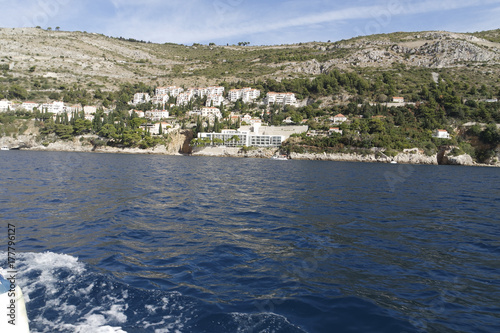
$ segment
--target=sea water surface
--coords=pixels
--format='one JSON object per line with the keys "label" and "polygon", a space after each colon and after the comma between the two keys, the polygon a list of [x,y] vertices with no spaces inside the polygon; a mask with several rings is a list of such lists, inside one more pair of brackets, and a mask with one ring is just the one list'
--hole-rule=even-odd
{"label": "sea water surface", "polygon": [[496,168],[404,165],[251,159],[53,152],[1,151],[0,156],[0,218],[2,222],[0,267],[7,267],[7,224],[16,226],[17,282],[24,292],[32,332],[411,332],[500,332],[500,170]]}

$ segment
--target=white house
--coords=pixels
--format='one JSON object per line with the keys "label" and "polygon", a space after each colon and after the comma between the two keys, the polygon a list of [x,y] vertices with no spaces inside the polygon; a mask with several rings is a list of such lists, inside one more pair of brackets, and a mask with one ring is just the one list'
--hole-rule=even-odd
{"label": "white house", "polygon": [[393,97],[393,102],[398,103],[404,103],[404,98],[402,97]]}
{"label": "white house", "polygon": [[243,93],[242,96],[242,100],[245,102],[250,102],[260,97],[260,90],[256,89],[244,88],[242,89]]}
{"label": "white house", "polygon": [[174,86],[170,86],[166,87],[157,87],[155,90],[155,95],[158,96],[167,95],[176,97],[177,96],[184,91],[184,89],[180,87]]}
{"label": "white house", "polygon": [[12,102],[7,100],[1,100],[0,103],[0,112],[7,112],[7,111],[12,109]]}
{"label": "white house", "polygon": [[39,106],[39,104],[34,102],[23,102],[21,106],[24,109],[28,111],[33,112],[34,108],[38,108]]}
{"label": "white house", "polygon": [[208,95],[205,105],[208,107],[213,105],[215,108],[215,106],[219,106],[224,103],[224,97],[221,95],[209,94],[211,95]]}
{"label": "white house", "polygon": [[342,114],[337,114],[337,115],[333,117],[333,122],[336,124],[340,124],[346,121],[347,121],[347,117],[346,117]]}
{"label": "white house", "polygon": [[229,101],[234,102],[241,98],[241,93],[240,95],[241,90],[239,89],[230,89],[228,93],[228,97]]}
{"label": "white house", "polygon": [[79,104],[74,104],[76,105],[67,106],[65,107],[66,113],[70,114],[74,112],[78,113],[82,111],[83,109],[81,105]]}
{"label": "white house", "polygon": [[222,96],[224,92],[225,88],[221,86],[211,86],[206,88],[206,93],[207,95],[211,94],[216,95],[220,95]]}
{"label": "white house", "polygon": [[451,138],[450,135],[447,130],[439,129],[438,129],[433,132],[432,137],[443,139],[449,139]]}
{"label": "white house", "polygon": [[180,93],[177,97],[176,105],[185,105],[189,103],[194,97],[194,93],[192,90],[188,90],[187,92]]}
{"label": "white house", "polygon": [[231,102],[235,102],[240,99],[244,102],[249,102],[253,100],[254,100],[260,96],[260,90],[254,89],[252,89],[248,87],[240,89],[234,89],[230,90],[228,95],[229,99]]}
{"label": "white house", "polygon": [[65,107],[63,102],[59,101],[55,101],[51,103],[45,103],[41,105],[42,110],[50,113],[59,114],[65,112]]}
{"label": "white house", "polygon": [[97,107],[95,106],[84,106],[83,110],[86,115],[89,114],[95,114],[97,111]]}
{"label": "white house", "polygon": [[144,115],[153,121],[157,121],[169,117],[169,111],[165,110],[147,110],[149,111],[145,111]]}
{"label": "white house", "polygon": [[134,111],[135,112],[138,118],[144,118],[145,116],[145,112],[140,110],[130,110],[129,113],[130,117]]}
{"label": "white house", "polygon": [[329,128],[329,135],[332,135],[334,133],[344,134],[342,133],[344,132],[337,127],[331,127],[333,128]]}
{"label": "white house", "polygon": [[268,104],[272,104],[291,105],[296,105],[297,101],[294,93],[284,93],[268,92],[265,99],[265,103]]}
{"label": "white house", "polygon": [[248,114],[246,114],[241,118],[242,122],[250,123],[250,120],[253,118]]}
{"label": "white house", "polygon": [[147,93],[138,93],[134,94],[133,104],[135,105],[149,102],[151,99],[150,95]]}
{"label": "white house", "polygon": [[172,127],[170,123],[164,122],[156,122],[158,123],[150,124],[152,123],[144,124],[140,125],[140,126],[143,130],[148,132],[153,135],[160,135],[160,128],[161,130],[161,134],[163,134],[167,133],[170,128]]}
{"label": "white house", "polygon": [[213,107],[204,107],[200,110],[196,111],[190,111],[188,114],[192,116],[200,116],[204,118],[208,118],[211,121],[215,121],[215,118],[219,118],[218,119],[222,118],[222,113],[221,115],[220,109]]}
{"label": "white house", "polygon": [[163,105],[168,102],[169,98],[169,95],[165,94],[166,95],[158,95],[154,96],[151,100],[151,103],[156,105],[160,104]]}

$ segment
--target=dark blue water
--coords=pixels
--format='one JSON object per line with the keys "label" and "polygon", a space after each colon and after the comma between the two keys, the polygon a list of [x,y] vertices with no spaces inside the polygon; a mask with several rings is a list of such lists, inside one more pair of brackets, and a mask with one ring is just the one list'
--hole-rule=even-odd
{"label": "dark blue water", "polygon": [[8,151],[0,153],[0,215],[4,230],[1,238],[0,261],[2,268],[7,264],[6,244],[8,223],[16,225],[18,280],[25,294],[32,332],[465,332],[500,332],[500,170],[494,168],[402,165],[138,155]]}

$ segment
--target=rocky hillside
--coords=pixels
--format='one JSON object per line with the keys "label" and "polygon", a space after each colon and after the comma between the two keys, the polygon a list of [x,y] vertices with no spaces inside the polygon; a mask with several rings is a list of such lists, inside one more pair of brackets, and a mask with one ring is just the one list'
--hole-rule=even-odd
{"label": "rocky hillside", "polygon": [[462,67],[477,64],[486,67],[498,75],[500,59],[500,43],[497,42],[500,30],[471,34],[443,32],[399,33],[362,37],[330,43],[306,43],[276,46],[235,46],[158,44],[139,41],[111,38],[103,35],[80,32],[48,31],[35,28],[18,29],[4,28],[0,31],[0,70],[0,78],[8,76],[16,80],[30,79],[34,77],[47,78],[65,84],[92,84],[105,89],[114,89],[122,82],[142,82],[146,84],[196,84],[201,85],[214,83],[223,79],[231,81],[240,80],[292,77],[325,73],[333,68],[346,69],[357,67],[389,68],[398,65],[433,68]]}

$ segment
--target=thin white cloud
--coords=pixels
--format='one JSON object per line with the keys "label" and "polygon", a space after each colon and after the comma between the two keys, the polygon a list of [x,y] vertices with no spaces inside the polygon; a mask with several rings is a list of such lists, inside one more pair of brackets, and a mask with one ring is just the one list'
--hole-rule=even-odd
{"label": "thin white cloud", "polygon": [[235,20],[230,20],[229,24],[221,24],[212,26],[208,29],[204,30],[194,29],[188,25],[182,24],[173,26],[169,24],[167,29],[157,29],[158,33],[150,35],[155,39],[160,38],[162,36],[170,36],[174,41],[187,43],[243,36],[249,36],[262,33],[278,31],[286,31],[293,28],[302,27],[306,27],[319,24],[341,22],[357,20],[373,20],[377,23],[382,24],[393,16],[407,16],[437,12],[442,12],[496,3],[500,3],[500,0],[478,1],[426,1],[422,2],[404,1],[390,1],[378,5],[350,7],[338,10],[332,10],[317,14],[312,14],[301,16],[276,19],[276,15],[264,22],[259,19],[249,17],[239,22],[248,22],[248,23],[233,25]]}
{"label": "thin white cloud", "polygon": [[[295,42],[321,39],[322,35],[332,35],[326,28],[342,30],[343,36],[376,33],[380,30],[403,30],[419,17],[443,14],[443,28],[450,26],[449,18],[453,11],[468,9],[472,11],[480,12],[481,7],[494,7],[500,0],[448,0],[442,1],[386,0],[374,1],[360,0],[346,4],[328,0],[313,0],[305,1],[297,0],[270,2],[263,6],[261,2],[251,2],[247,0],[214,0],[210,1],[196,0],[147,0],[139,2],[135,0],[107,0],[82,2],[71,0],[27,0],[22,3],[12,2],[5,6],[0,14],[0,25],[8,27],[39,25],[43,27],[59,25],[63,28],[92,31],[114,36],[121,36],[160,42],[187,43],[241,39],[248,40],[254,39],[254,43],[262,43],[270,41],[271,36],[281,36],[281,41]],[[482,30],[481,27],[494,27],[495,20],[490,13],[482,13],[482,17],[475,17],[476,22],[463,22],[468,25],[456,30],[471,30],[466,26],[474,26],[474,30]],[[400,17],[405,17],[407,22],[401,22]],[[426,26],[420,17],[421,25]],[[461,27],[460,22],[455,25]]]}

